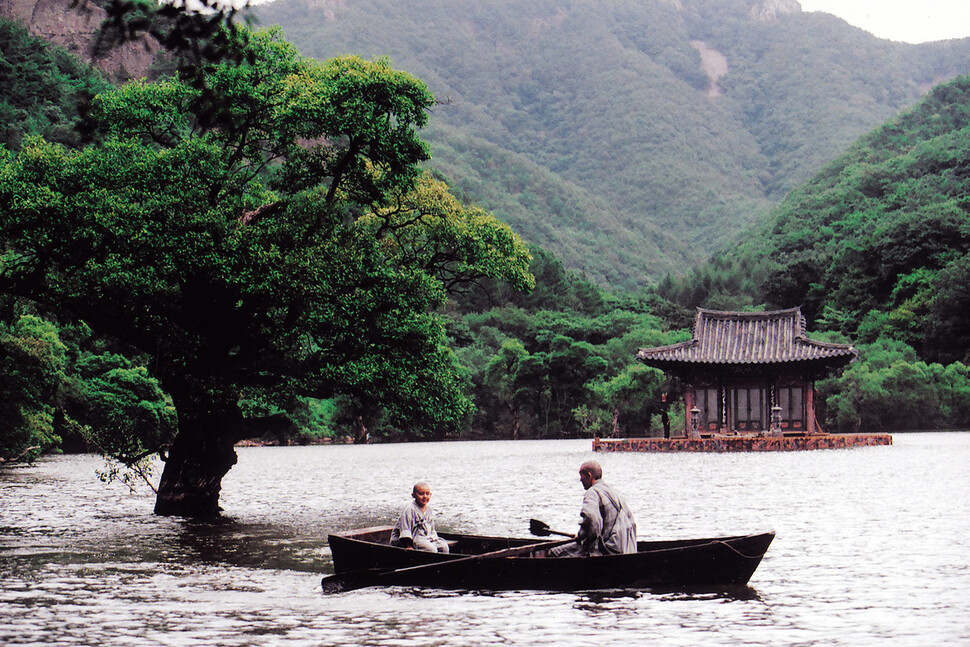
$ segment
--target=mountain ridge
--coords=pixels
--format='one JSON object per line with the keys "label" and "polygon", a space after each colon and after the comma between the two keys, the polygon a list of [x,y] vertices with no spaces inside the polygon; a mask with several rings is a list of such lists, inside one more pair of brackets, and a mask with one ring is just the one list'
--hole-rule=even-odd
{"label": "mountain ridge", "polygon": [[[752,2],[745,0],[626,0],[516,3],[511,0],[488,0],[474,4],[448,0],[381,1],[277,0],[254,10],[263,27],[278,24],[304,54],[322,59],[340,53],[390,57],[391,63],[420,77],[447,104],[436,109],[428,135],[436,164],[463,193],[511,224],[524,237],[570,259],[566,263],[602,284],[634,287],[700,263],[760,217],[858,137],[917,100],[929,85],[970,70],[970,40],[913,45],[883,41],[828,14],[805,13],[795,0]],[[566,247],[553,236],[560,218],[548,204],[537,205],[508,181],[484,192],[480,187],[490,182],[481,171],[465,178],[447,171],[462,165],[447,140],[458,133],[482,144],[465,148],[464,156],[485,158],[493,145],[549,171],[575,190],[562,189],[585,215]],[[714,95],[701,53],[723,57]],[[487,196],[503,192],[515,197],[497,203]],[[618,244],[626,261],[615,267]],[[504,175],[527,174],[521,167]]]}
{"label": "mountain ridge", "polygon": [[[480,204],[513,226],[523,237],[560,255],[568,267],[603,285],[630,289],[648,285],[667,273],[683,274],[751,228],[787,194],[844,151],[857,138],[912,104],[936,84],[970,70],[970,39],[913,45],[881,40],[828,14],[802,12],[797,0],[607,0],[603,2],[538,0],[524,7],[512,0],[485,0],[473,4],[452,0],[416,0],[406,3],[366,0],[280,0],[253,8],[263,26],[278,24],[304,54],[320,58],[346,53],[390,57],[393,64],[418,76],[442,99],[425,134],[432,147],[432,164],[466,200]],[[88,43],[100,8],[89,0],[70,12],[71,0],[0,0],[0,15],[17,17],[32,30],[92,60]],[[100,62],[116,79],[144,75],[153,59],[142,43],[130,43],[124,57]]]}

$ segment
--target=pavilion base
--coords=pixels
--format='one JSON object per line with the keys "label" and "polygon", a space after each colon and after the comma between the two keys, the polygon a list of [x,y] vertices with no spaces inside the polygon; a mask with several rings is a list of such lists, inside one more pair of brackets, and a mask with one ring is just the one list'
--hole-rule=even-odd
{"label": "pavilion base", "polygon": [[800,433],[775,436],[753,434],[737,435],[727,435],[705,434],[700,438],[675,437],[671,438],[657,438],[593,439],[591,450],[601,452],[619,451],[630,452],[710,452],[714,453],[784,451],[831,449],[838,449],[867,446],[879,446],[892,445],[892,436],[888,434],[809,434]]}

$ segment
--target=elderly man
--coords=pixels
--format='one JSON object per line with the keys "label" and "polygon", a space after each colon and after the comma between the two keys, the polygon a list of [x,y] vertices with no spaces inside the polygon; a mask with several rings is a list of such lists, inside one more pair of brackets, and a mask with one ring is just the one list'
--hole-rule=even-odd
{"label": "elderly man", "polygon": [[597,461],[587,461],[581,465],[579,471],[581,483],[586,491],[582,505],[580,527],[576,537],[576,542],[552,549],[549,554],[554,557],[571,556],[582,556],[625,553],[633,553],[637,551],[636,536],[636,522],[625,501],[615,490],[602,481],[602,468]]}

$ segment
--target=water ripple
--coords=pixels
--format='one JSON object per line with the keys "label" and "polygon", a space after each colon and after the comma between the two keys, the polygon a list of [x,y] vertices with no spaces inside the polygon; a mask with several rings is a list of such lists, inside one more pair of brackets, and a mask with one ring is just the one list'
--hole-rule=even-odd
{"label": "water ripple", "polygon": [[[373,645],[381,647],[636,644],[692,647],[710,645],[844,646],[970,644],[970,500],[970,434],[897,434],[894,446],[832,451],[728,455],[591,454],[588,440],[239,449],[239,463],[225,479],[222,503],[228,514],[221,523],[198,523],[152,516],[153,495],[99,483],[95,474],[102,462],[91,456],[55,457],[27,467],[0,470],[0,643],[7,645],[124,646]],[[462,592],[393,587],[326,596],[319,591],[319,576],[333,571],[325,536],[332,531],[390,522],[405,503],[413,481],[429,481],[441,528],[488,534],[527,536],[529,518],[541,518],[555,528],[573,530],[582,494],[575,468],[593,456],[603,463],[607,478],[625,493],[637,516],[640,536],[654,538],[705,536],[775,529],[779,534],[749,587],[721,592]]]}

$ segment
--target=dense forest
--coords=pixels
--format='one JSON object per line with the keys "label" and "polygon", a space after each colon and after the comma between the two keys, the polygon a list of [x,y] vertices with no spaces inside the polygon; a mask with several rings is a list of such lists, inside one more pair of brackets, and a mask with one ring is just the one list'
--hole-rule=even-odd
{"label": "dense forest", "polygon": [[[174,183],[160,182],[165,173],[189,173],[171,161],[184,154],[225,183],[233,174],[217,131],[202,140],[172,138],[192,110],[212,109],[211,97],[171,80],[112,89],[84,66],[6,22],[0,25],[6,39],[4,84],[31,77],[58,109],[32,110],[48,121],[27,120],[3,142],[0,187],[4,202],[0,356],[4,413],[0,418],[0,458],[34,457],[39,451],[99,450],[138,470],[144,456],[169,449],[185,417],[183,372],[217,350],[227,353],[187,388],[213,391],[237,400],[240,417],[268,423],[247,428],[244,436],[285,443],[347,438],[364,441],[434,438],[535,438],[656,434],[663,394],[676,403],[680,385],[634,361],[637,348],[687,340],[695,308],[756,309],[801,305],[817,338],[857,343],[861,360],[819,384],[821,425],[831,431],[876,431],[970,425],[970,331],[966,322],[970,242],[970,77],[939,85],[914,107],[865,135],[699,269],[685,276],[668,275],[655,287],[607,290],[567,265],[555,251],[523,242],[433,172],[408,177],[412,192],[397,193],[373,179],[352,188],[359,202],[341,204],[317,262],[307,264],[293,246],[293,235],[315,211],[308,187],[319,159],[288,153],[305,166],[284,169],[281,183],[258,186],[247,171],[235,187],[245,198],[224,208],[244,211],[260,236],[242,246],[237,231],[197,221],[175,239],[162,238],[140,211],[148,206],[158,218],[193,195],[191,172]],[[431,102],[419,82],[377,63],[348,58],[318,64],[301,59],[275,34],[240,44],[281,69],[305,69],[322,80],[304,91],[325,92],[348,64],[414,92],[413,101]],[[197,78],[249,105],[273,99],[287,84],[244,57]],[[290,265],[313,290],[324,286],[339,308],[318,310],[302,331],[271,315],[300,288],[274,264]],[[224,308],[217,321],[186,321],[173,277],[183,276],[181,245],[198,251],[191,269],[208,273],[187,313]],[[16,274],[41,258],[22,254],[31,246],[76,264],[71,273],[50,275],[58,291],[40,293],[35,273]],[[294,191],[291,229],[257,229],[278,210],[287,190]],[[251,300],[252,329],[225,334]],[[341,343],[307,349],[304,338],[325,333]],[[272,136],[297,146],[298,132],[284,122]],[[393,200],[372,211],[362,201],[390,192]],[[24,109],[31,92],[10,93],[12,109]],[[132,191],[144,191],[150,202],[128,204]],[[405,149],[419,159],[424,149],[416,138]],[[258,339],[264,345],[245,359],[241,350]],[[682,424],[682,412],[674,405],[672,425]],[[223,129],[239,116],[219,114]],[[250,283],[258,266],[267,280]],[[64,223],[35,218],[57,213]],[[88,223],[85,210],[101,214]],[[264,154],[242,146],[248,157]],[[211,292],[216,275],[222,292]]]}
{"label": "dense forest", "polygon": [[696,266],[763,215],[859,137],[913,103],[936,83],[970,72],[970,39],[917,45],[884,41],[827,14],[802,12],[796,1],[726,0],[581,0],[573,2],[498,0],[419,0],[403,3],[377,1],[279,0],[255,7],[261,25],[278,25],[303,54],[323,59],[344,53],[389,57],[394,64],[425,80],[441,102],[426,133],[433,164],[466,198],[489,209],[530,242],[544,247],[603,287],[633,289],[654,284],[664,274]]}

